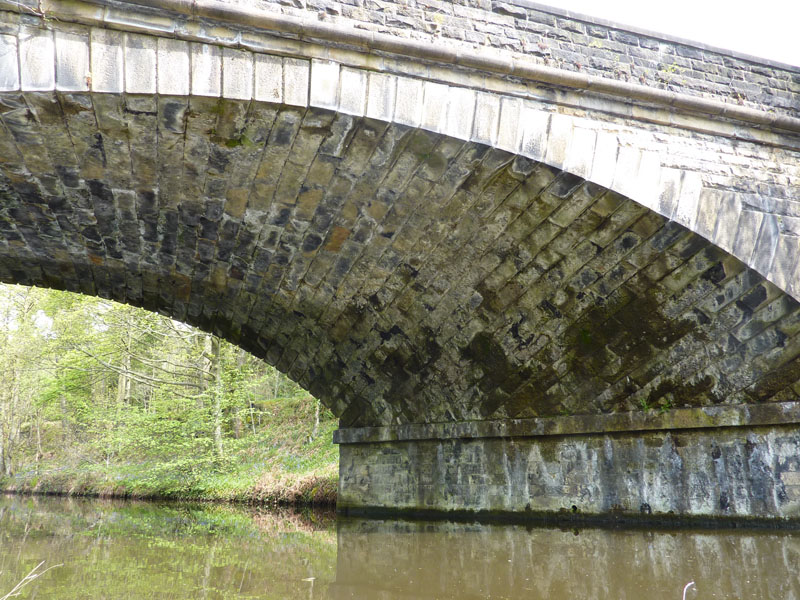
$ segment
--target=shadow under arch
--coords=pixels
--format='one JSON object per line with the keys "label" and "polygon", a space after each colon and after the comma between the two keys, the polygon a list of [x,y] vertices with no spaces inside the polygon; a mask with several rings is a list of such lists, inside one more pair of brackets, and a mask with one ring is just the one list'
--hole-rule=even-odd
{"label": "shadow under arch", "polygon": [[[617,98],[581,112],[580,96],[555,84],[531,94],[476,90],[468,80],[400,75],[313,58],[282,56],[90,26],[64,30],[60,23],[30,20],[4,42],[22,59],[3,83],[0,182],[0,280],[81,291],[158,311],[226,338],[272,364],[318,396],[348,427],[514,419],[793,400],[798,377],[797,303],[783,291],[795,284],[788,275],[776,276],[777,215],[749,223],[740,196],[723,198],[696,169],[673,166],[669,158],[698,137],[710,155],[730,144],[726,126],[714,122],[673,125],[673,115],[630,119],[630,102]],[[93,76],[79,77],[87,64]]]}
{"label": "shadow under arch", "polygon": [[[737,259],[682,226],[613,191],[545,163],[430,131],[321,109],[219,99],[32,93],[4,99],[6,128],[4,144],[14,144],[29,166],[39,151],[38,173],[3,164],[0,280],[96,294],[158,311],[226,338],[281,369],[321,399],[348,426],[449,422],[625,412],[640,409],[794,400],[800,369],[796,339],[797,303]],[[58,159],[58,139],[87,142],[80,164],[62,164]],[[126,127],[111,129],[112,116]]]}

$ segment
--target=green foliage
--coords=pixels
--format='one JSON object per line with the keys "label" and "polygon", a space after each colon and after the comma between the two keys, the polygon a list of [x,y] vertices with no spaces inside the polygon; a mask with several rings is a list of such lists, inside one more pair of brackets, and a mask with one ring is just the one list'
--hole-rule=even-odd
{"label": "green foliage", "polygon": [[0,395],[0,475],[6,488],[57,492],[246,500],[256,492],[263,499],[289,499],[263,483],[264,477],[306,494],[302,481],[335,481],[336,451],[330,440],[335,418],[303,390],[272,367],[217,338],[161,316],[104,300],[60,292],[0,285],[0,312],[6,326],[0,331],[0,364],[5,386],[15,392]]}

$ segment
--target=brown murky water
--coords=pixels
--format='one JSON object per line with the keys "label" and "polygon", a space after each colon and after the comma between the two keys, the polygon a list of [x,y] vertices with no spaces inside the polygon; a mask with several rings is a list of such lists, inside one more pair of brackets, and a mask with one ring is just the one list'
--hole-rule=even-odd
{"label": "brown murky water", "polygon": [[336,521],[330,514],[257,511],[231,507],[7,497],[0,499],[0,598],[41,561],[54,568],[24,588],[20,598],[61,599],[342,599],[466,599],[586,600],[593,599],[680,600],[685,583],[696,581],[686,598],[800,600],[800,532],[656,532],[595,529],[563,530],[552,528],[350,520]]}

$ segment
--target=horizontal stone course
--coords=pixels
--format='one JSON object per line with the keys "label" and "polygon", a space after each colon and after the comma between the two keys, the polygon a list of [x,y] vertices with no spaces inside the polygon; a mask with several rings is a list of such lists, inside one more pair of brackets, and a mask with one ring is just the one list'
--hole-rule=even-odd
{"label": "horizontal stone course", "polygon": [[679,408],[664,412],[648,411],[608,414],[546,417],[535,419],[511,419],[499,421],[471,421],[456,423],[441,423],[413,424],[383,427],[344,428],[334,432],[334,444],[354,444],[425,440],[540,437],[642,431],[703,429],[729,427],[749,428],[770,425],[790,425],[800,422],[800,408],[795,402],[763,404],[748,406],[717,406],[698,408]]}

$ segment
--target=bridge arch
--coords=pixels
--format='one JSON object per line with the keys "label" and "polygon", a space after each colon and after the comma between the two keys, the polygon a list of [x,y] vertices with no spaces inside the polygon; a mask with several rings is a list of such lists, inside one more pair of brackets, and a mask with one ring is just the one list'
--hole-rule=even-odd
{"label": "bridge arch", "polygon": [[525,419],[600,418],[613,430],[615,420],[659,407],[666,428],[671,409],[702,410],[726,407],[765,423],[793,417],[800,379],[797,256],[800,248],[789,201],[798,177],[798,125],[788,117],[766,129],[756,114],[740,114],[699,99],[691,109],[676,109],[632,86],[609,86],[598,94],[576,89],[572,75],[536,81],[498,78],[480,71],[415,65],[413,60],[367,55],[287,42],[214,44],[206,31],[167,37],[138,24],[136,32],[116,30],[82,16],[73,24],[8,15],[0,56],[0,198],[0,280],[99,294],[161,312],[218,334],[261,356],[313,392],[349,427],[410,426],[413,437],[432,424],[488,423],[495,436]]}

